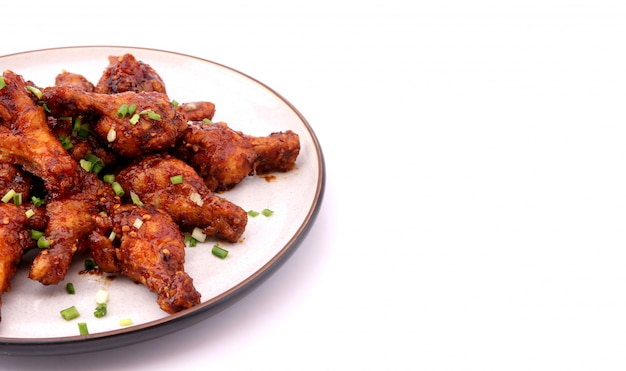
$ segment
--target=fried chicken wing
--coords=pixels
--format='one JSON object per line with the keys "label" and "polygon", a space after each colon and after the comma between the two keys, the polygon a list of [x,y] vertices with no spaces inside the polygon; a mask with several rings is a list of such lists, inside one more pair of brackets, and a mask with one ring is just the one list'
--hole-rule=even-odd
{"label": "fried chicken wing", "polygon": [[149,65],[138,60],[131,54],[126,54],[122,56],[110,56],[108,66],[101,77],[95,88],[96,93],[113,94],[130,91],[135,92],[155,92],[166,93],[165,83],[154,69]]}
{"label": "fried chicken wing", "polygon": [[[27,218],[23,209],[12,204],[4,203],[0,203],[0,295],[10,291],[11,286],[10,281],[15,274],[18,266],[25,251],[32,247],[32,240],[27,225]],[[0,298],[0,307],[2,302]]]}
{"label": "fried chicken wing", "polygon": [[190,164],[204,180],[208,188],[214,191],[220,191],[229,189],[241,182],[244,178],[257,172],[287,171],[293,168],[300,149],[299,136],[293,132],[275,133],[267,137],[254,137],[232,129],[224,122],[208,123],[194,121],[187,128],[174,152],[175,156]]}
{"label": "fried chicken wing", "polygon": [[22,169],[15,165],[10,163],[0,163],[0,197],[13,189],[17,193],[21,194],[24,200],[29,199],[33,183],[33,178],[30,174],[23,171]]}
{"label": "fried chicken wing", "polygon": [[[168,213],[181,227],[188,229],[195,227],[203,229],[204,234],[231,242],[236,242],[244,232],[247,222],[247,214],[242,208],[223,198],[216,195],[206,187],[202,179],[191,166],[178,159],[166,154],[155,154],[137,160],[120,172],[116,179],[128,193],[133,192],[138,195],[142,202],[149,204]],[[171,182],[174,177],[179,177],[179,182]]]}
{"label": "fried chicken wing", "polygon": [[[173,146],[187,126],[185,122],[165,93],[155,92],[126,92],[114,94],[91,93],[62,86],[45,88],[43,98],[55,117],[90,115],[94,115],[99,118],[93,126],[93,130],[100,139],[119,154],[126,157],[136,157],[142,154],[166,150]],[[119,113],[118,111],[123,105],[134,108],[133,113]]]}
{"label": "fried chicken wing", "polygon": [[75,175],[76,163],[67,153],[61,144],[48,128],[45,113],[42,107],[36,104],[22,77],[10,71],[4,71],[3,78],[6,85],[0,90],[0,161],[18,164],[26,170],[42,179],[48,191],[54,194],[63,194],[77,185]]}
{"label": "fried chicken wing", "polygon": [[81,186],[79,191],[62,198],[50,199],[45,206],[47,225],[45,231],[45,236],[50,243],[50,247],[41,251],[35,258],[30,268],[29,278],[40,282],[45,285],[56,284],[63,280],[75,255],[87,251],[87,238],[96,226],[94,217],[103,211],[107,212],[120,201],[115,196],[110,186],[100,181],[94,173],[80,172]]}
{"label": "fried chicken wing", "polygon": [[[110,216],[97,218],[98,230],[91,233],[89,239],[91,252],[95,262],[106,272],[118,272],[144,285],[151,291],[157,294],[157,302],[162,310],[168,313],[175,313],[200,303],[201,295],[194,287],[192,278],[184,271],[185,247],[182,234],[170,216],[149,206],[139,206],[126,204],[114,209]],[[116,235],[113,241],[109,238],[112,232]]]}

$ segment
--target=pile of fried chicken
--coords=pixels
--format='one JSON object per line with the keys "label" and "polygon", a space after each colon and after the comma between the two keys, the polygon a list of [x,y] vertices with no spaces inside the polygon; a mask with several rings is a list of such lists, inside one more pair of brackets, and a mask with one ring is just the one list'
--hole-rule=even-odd
{"label": "pile of fried chicken", "polygon": [[[218,194],[235,186],[248,176],[293,170],[300,148],[299,136],[291,131],[277,132],[264,137],[254,137],[232,129],[225,123],[212,121],[215,111],[214,103],[203,101],[178,104],[168,96],[164,82],[153,68],[130,54],[109,57],[109,63],[96,85],[80,74],[63,71],[56,77],[54,86],[40,87],[10,70],[4,71],[0,84],[0,196],[6,195],[0,205],[0,295],[10,290],[10,282],[27,251],[37,249],[28,276],[46,286],[63,282],[74,257],[88,253],[103,272],[118,273],[144,285],[156,295],[158,304],[164,312],[174,313],[201,303],[201,294],[194,288],[193,279],[184,271],[185,251],[184,232],[200,227],[204,235],[221,241],[236,242],[242,237],[247,223],[247,212]],[[40,246],[31,231],[42,231],[45,244]],[[103,174],[114,177],[117,190]]]}

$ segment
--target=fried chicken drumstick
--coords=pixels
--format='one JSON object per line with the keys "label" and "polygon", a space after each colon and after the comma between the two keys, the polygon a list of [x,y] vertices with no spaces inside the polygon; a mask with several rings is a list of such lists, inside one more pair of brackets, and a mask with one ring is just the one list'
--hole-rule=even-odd
{"label": "fried chicken drumstick", "polygon": [[[143,202],[165,211],[183,228],[190,229],[197,227],[201,228],[204,234],[231,242],[236,242],[244,232],[247,222],[247,214],[242,208],[223,198],[216,195],[206,187],[202,178],[198,176],[194,169],[182,161],[167,154],[158,154],[146,156],[134,162],[120,172],[116,178],[122,187],[129,192],[135,192]],[[178,181],[172,182],[176,177]]]}
{"label": "fried chicken drumstick", "polygon": [[179,144],[174,151],[175,156],[183,160],[192,166],[204,180],[208,188],[213,191],[221,191],[230,189],[240,182],[246,177],[253,174],[263,174],[276,171],[284,172],[292,169],[300,150],[300,144],[298,135],[291,131],[272,134],[266,137],[258,137],[247,135],[229,128],[227,124],[222,122],[214,123],[206,123],[202,121],[193,121],[188,126],[182,136]]}
{"label": "fried chicken drumstick", "polygon": [[[97,217],[98,229],[89,236],[90,249],[95,261],[104,272],[119,272],[133,280],[143,284],[151,291],[157,294],[157,302],[161,309],[168,313],[174,313],[200,303],[200,293],[194,288],[192,279],[184,270],[185,248],[183,236],[178,227],[166,213],[158,211],[150,206],[140,206],[126,204],[114,209],[110,217]],[[115,239],[110,240],[111,232],[114,232]]]}

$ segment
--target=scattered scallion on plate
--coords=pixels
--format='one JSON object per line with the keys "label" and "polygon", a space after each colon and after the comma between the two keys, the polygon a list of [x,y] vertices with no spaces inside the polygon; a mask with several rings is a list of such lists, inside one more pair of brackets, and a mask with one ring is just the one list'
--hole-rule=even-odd
{"label": "scattered scallion on plate", "polygon": [[60,311],[61,317],[67,321],[77,318],[81,315],[80,314],[75,306],[71,306]]}

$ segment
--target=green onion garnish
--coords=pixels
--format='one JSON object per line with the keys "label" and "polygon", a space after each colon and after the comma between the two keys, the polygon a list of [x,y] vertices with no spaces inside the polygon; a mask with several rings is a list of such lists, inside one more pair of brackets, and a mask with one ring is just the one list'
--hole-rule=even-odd
{"label": "green onion garnish", "polygon": [[33,86],[26,86],[27,90],[34,94],[37,98],[37,99],[41,99],[43,95],[43,93],[37,88]]}
{"label": "green onion garnish", "polygon": [[30,231],[30,235],[32,239],[37,240],[44,236],[44,233],[40,231],[32,229]]}
{"label": "green onion garnish", "polygon": [[206,234],[204,234],[202,229],[198,227],[196,227],[192,230],[191,237],[194,239],[199,242],[204,242],[206,239]]}
{"label": "green onion garnish", "polygon": [[38,197],[34,196],[31,197],[31,202],[32,202],[34,206],[43,206],[45,203],[46,202],[42,199]]}
{"label": "green onion garnish", "polygon": [[129,120],[131,124],[135,125],[139,120],[140,116],[140,115],[136,113],[134,114],[133,114],[130,120]]}
{"label": "green onion garnish", "polygon": [[172,104],[176,109],[179,105],[179,101],[178,103],[174,98],[171,103],[172,103]]}
{"label": "green onion garnish", "polygon": [[247,212],[248,216],[253,217],[255,217],[259,215],[260,213],[254,210],[250,210]]}
{"label": "green onion garnish", "polygon": [[125,117],[128,113],[129,108],[127,104],[123,103],[118,109],[116,113],[120,118],[121,118]]}
{"label": "green onion garnish", "polygon": [[16,193],[13,198],[13,202],[16,206],[20,206],[22,203],[22,193]]}
{"label": "green onion garnish", "polygon": [[130,194],[131,199],[134,204],[138,206],[144,206],[143,202],[141,201],[139,197],[135,192],[131,191]]}
{"label": "green onion garnish", "polygon": [[81,167],[82,168],[87,172],[91,172],[91,171],[93,167],[93,163],[85,159],[81,159],[79,162]]}
{"label": "green onion garnish", "polygon": [[147,109],[148,110],[144,110],[139,113],[141,115],[147,115],[149,119],[156,120],[154,121],[159,121],[161,120],[161,116],[157,113],[151,110]]}
{"label": "green onion garnish", "polygon": [[183,175],[178,175],[170,178],[172,184],[174,184],[174,185],[183,183]]}
{"label": "green onion garnish", "polygon": [[60,136],[59,139],[64,149],[68,150],[72,148],[73,146],[73,144],[71,142],[71,137],[68,137]]}
{"label": "green onion garnish", "polygon": [[132,325],[132,320],[129,318],[123,318],[125,319],[120,319],[120,326],[128,326]]}
{"label": "green onion garnish", "polygon": [[263,209],[261,213],[265,216],[267,217],[271,216],[274,212],[272,210],[268,209]]}
{"label": "green onion garnish", "polygon": [[133,116],[137,108],[137,105],[135,104],[131,104],[131,106],[129,106],[128,111],[128,115]]}
{"label": "green onion garnish", "polygon": [[17,192],[13,189],[11,189],[3,196],[1,200],[3,203],[7,203],[13,199],[16,193]]}
{"label": "green onion garnish", "polygon": [[80,322],[78,323],[79,333],[81,335],[88,335],[89,333],[87,325],[85,322]]}
{"label": "green onion garnish", "polygon": [[117,196],[121,197],[124,196],[125,192],[122,187],[118,182],[114,181],[111,185],[113,190]]}
{"label": "green onion garnish", "polygon": [[74,284],[70,282],[66,284],[65,288],[67,293],[71,295],[74,295],[75,293],[75,289],[73,285]]}
{"label": "green onion garnish", "polygon": [[217,245],[214,245],[212,249],[212,254],[222,259],[224,259],[227,257],[228,253],[228,251],[222,248]]}
{"label": "green onion garnish", "polygon": [[102,303],[98,304],[94,312],[94,316],[97,318],[100,318],[105,316],[107,312],[107,304],[105,303]]}
{"label": "green onion garnish", "polygon": [[84,262],[84,267],[86,271],[89,271],[95,269],[97,266],[95,262],[92,258],[86,258]]}
{"label": "green onion garnish", "polygon": [[30,219],[33,215],[34,217],[35,213],[34,210],[30,209],[29,209],[25,211],[25,214],[28,219]]}
{"label": "green onion garnish", "polygon": [[115,175],[113,174],[107,174],[103,176],[103,181],[108,184],[112,184],[115,180]]}
{"label": "green onion garnish", "polygon": [[76,318],[80,316],[79,312],[75,306],[72,306],[67,308],[60,311],[61,316],[67,321],[69,321]]}
{"label": "green onion garnish", "polygon": [[6,85],[6,83],[3,77],[3,76],[0,75],[0,90],[4,88]]}
{"label": "green onion garnish", "polygon": [[37,240],[37,247],[41,249],[46,249],[50,247],[51,243],[44,235]]}

